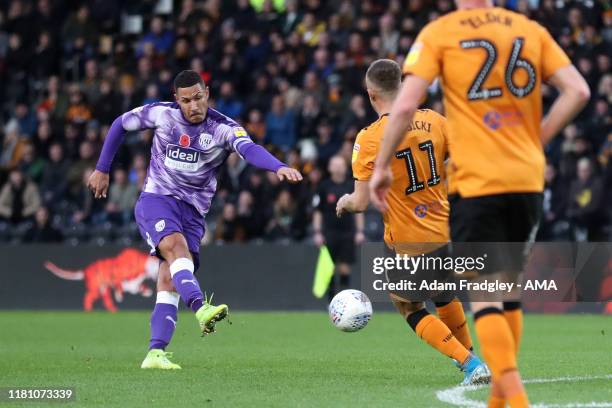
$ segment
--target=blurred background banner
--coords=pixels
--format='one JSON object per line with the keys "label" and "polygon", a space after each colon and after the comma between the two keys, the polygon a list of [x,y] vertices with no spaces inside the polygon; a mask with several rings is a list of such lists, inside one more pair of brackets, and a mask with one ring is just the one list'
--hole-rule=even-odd
{"label": "blurred background banner", "polygon": [[[111,312],[131,309],[148,310],[154,302],[155,282],[158,260],[149,256],[146,249],[111,245],[102,246],[82,245],[77,248],[55,244],[32,244],[0,247],[4,283],[0,287],[0,310],[105,310]],[[234,310],[326,310],[327,298],[317,299],[311,291],[320,250],[315,246],[302,244],[279,245],[275,244],[252,245],[243,244],[204,247],[201,254],[201,266],[197,274],[204,287],[222,301],[232,305]],[[596,299],[607,300],[612,296],[612,263],[608,262],[595,284],[580,288],[582,295],[575,299],[559,300],[552,297],[547,301],[529,296],[523,300],[526,310],[548,313],[581,312],[612,313],[612,302],[595,302]],[[372,263],[358,261],[352,271],[356,288],[371,293]],[[535,251],[530,266],[542,269],[542,263],[551,264],[544,255],[550,252],[543,250],[554,244],[545,244]],[[385,294],[371,295],[377,310],[394,310]],[[368,261],[378,243],[365,245],[359,258]],[[594,244],[599,250],[609,248],[609,244]],[[558,274],[546,275],[549,269],[543,268],[547,279]],[[467,300],[464,293],[459,293],[460,299]],[[568,243],[563,245],[576,246]]]}
{"label": "blurred background banner", "polygon": [[[1,247],[0,254],[2,260],[3,282],[0,288],[0,309],[86,309],[114,311],[120,309],[149,309],[154,302],[155,283],[151,278],[156,276],[157,260],[148,256],[145,250],[109,245],[103,247],[84,245],[76,248],[60,245],[40,245]],[[327,303],[312,296],[312,281],[318,255],[317,247],[298,244],[282,246],[267,244],[258,246],[238,245],[203,247],[200,270],[196,273],[209,295],[214,291],[215,297],[241,310],[324,310]]]}

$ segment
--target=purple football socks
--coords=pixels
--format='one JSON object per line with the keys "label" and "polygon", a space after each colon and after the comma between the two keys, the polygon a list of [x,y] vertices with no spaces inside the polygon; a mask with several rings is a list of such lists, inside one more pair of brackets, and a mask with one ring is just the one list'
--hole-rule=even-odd
{"label": "purple football socks", "polygon": [[160,349],[164,350],[169,343],[172,337],[176,327],[179,296],[176,292],[161,291],[157,293],[156,304],[151,316],[150,327],[151,335],[149,349]]}
{"label": "purple football socks", "polygon": [[193,273],[194,269],[194,264],[189,258],[177,258],[170,266],[170,270],[174,286],[187,306],[191,308],[195,312],[202,306],[204,297],[198,282]]}

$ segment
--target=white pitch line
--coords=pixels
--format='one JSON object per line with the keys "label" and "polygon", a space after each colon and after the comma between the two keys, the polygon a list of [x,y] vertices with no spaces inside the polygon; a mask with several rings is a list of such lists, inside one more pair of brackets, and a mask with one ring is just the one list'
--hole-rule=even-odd
{"label": "white pitch line", "polygon": [[581,402],[579,403],[555,404],[539,404],[531,405],[532,408],[608,408],[612,407],[612,402]]}
{"label": "white pitch line", "polygon": [[439,391],[436,392],[436,396],[440,401],[456,406],[474,408],[485,408],[488,406],[484,402],[473,400],[465,396],[464,393],[468,391],[474,391],[485,387],[485,385],[474,385],[470,386],[457,386]]}
{"label": "white pitch line", "polygon": [[570,376],[551,378],[543,378],[537,379],[539,378],[525,380],[522,382],[527,383],[535,383],[533,384],[540,383],[560,382],[577,381],[588,381],[602,379],[612,379],[612,374],[607,375],[593,376]]}
{"label": "white pitch line", "polygon": [[[474,385],[472,386],[458,386],[442,390],[436,392],[436,397],[441,401],[456,406],[472,408],[487,408],[486,403],[476,400],[471,399],[463,394],[469,391],[474,391],[486,387],[486,385]],[[588,381],[602,379],[612,379],[612,375],[603,375],[599,376],[580,376],[570,377],[544,378],[529,379],[524,381],[524,383],[531,384],[561,382],[569,382]],[[537,404],[531,406],[536,408],[612,408],[612,402],[596,402],[591,402],[570,403],[562,404]]]}

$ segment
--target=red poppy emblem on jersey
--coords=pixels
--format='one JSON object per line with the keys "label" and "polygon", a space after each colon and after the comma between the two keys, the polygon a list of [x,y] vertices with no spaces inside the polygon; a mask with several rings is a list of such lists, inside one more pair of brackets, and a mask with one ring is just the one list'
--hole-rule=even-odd
{"label": "red poppy emblem on jersey", "polygon": [[184,134],[182,134],[179,139],[179,145],[183,147],[188,147],[190,144],[190,139],[188,135]]}
{"label": "red poppy emblem on jersey", "polygon": [[337,198],[335,194],[333,193],[328,193],[327,198],[327,202],[330,203],[335,203],[337,200]]}

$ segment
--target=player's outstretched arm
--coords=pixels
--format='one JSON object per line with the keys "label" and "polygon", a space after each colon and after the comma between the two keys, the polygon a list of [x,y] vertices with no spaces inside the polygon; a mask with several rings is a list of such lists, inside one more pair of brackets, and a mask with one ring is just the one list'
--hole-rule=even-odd
{"label": "player's outstretched arm", "polygon": [[250,164],[258,168],[274,172],[278,176],[281,181],[286,180],[290,182],[300,182],[303,178],[301,174],[298,170],[291,168],[284,163],[278,160],[263,147],[249,141],[249,142],[239,144],[237,149],[241,156]]}
{"label": "player's outstretched arm", "polygon": [[368,207],[370,201],[368,185],[368,181],[355,180],[355,188],[353,193],[344,195],[338,200],[336,208],[336,213],[338,217],[342,216],[345,213],[360,213],[365,211]]}
{"label": "player's outstretched arm", "polygon": [[587,103],[590,97],[590,90],[586,81],[583,77],[573,65],[569,65],[559,69],[547,80],[552,85],[559,91],[559,95],[553,104],[549,112],[543,119],[541,125],[541,139],[544,146],[568,123],[582,110]]}
{"label": "player's outstretched arm", "polygon": [[126,131],[123,127],[121,115],[114,120],[106,136],[100,156],[96,165],[96,168],[88,180],[88,187],[96,199],[101,198],[106,198],[109,185],[109,174],[113,159],[125,137]]}
{"label": "player's outstretched arm", "polygon": [[147,129],[152,129],[156,127],[156,121],[160,114],[168,104],[160,103],[149,104],[134,109],[121,115],[114,120],[106,136],[101,153],[96,166],[96,169],[90,177],[88,184],[89,189],[93,192],[95,198],[105,198],[109,185],[109,174],[113,160],[120,146],[125,138],[126,132]]}

